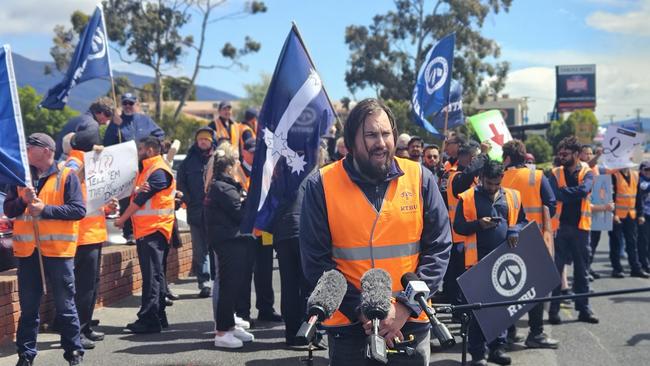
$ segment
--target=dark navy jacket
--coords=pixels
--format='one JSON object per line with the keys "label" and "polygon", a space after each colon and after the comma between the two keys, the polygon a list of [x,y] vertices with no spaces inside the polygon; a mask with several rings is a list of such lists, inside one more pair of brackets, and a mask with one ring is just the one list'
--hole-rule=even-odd
{"label": "dark navy jacket", "polygon": [[104,136],[104,146],[110,146],[120,143],[118,132],[118,128],[121,132],[121,142],[133,140],[137,142],[141,139],[148,136],[156,136],[160,141],[164,139],[165,135],[164,131],[147,115],[139,113],[134,113],[133,115],[129,116],[121,114],[122,124],[119,126],[113,123],[109,124]]}
{"label": "dark navy jacket", "polygon": [[58,160],[62,152],[62,140],[68,133],[88,130],[93,131],[93,135],[96,135],[96,144],[100,143],[99,125],[90,111],[86,111],[86,112],[69,120],[63,127],[56,137],[56,142],[55,161]]}
{"label": "dark navy jacket", "polygon": [[460,234],[465,236],[476,234],[478,257],[480,259],[484,257],[499,246],[510,236],[518,236],[520,231],[528,223],[521,202],[519,202],[520,208],[516,226],[508,227],[508,207],[503,187],[500,191],[496,200],[492,203],[492,198],[479,186],[475,188],[475,199],[477,214],[479,220],[484,217],[499,217],[503,218],[496,227],[484,230],[480,226],[478,220],[467,222],[463,212],[464,203],[462,199],[458,202],[454,224],[454,230]]}
{"label": "dark navy jacket", "polygon": [[[303,268],[307,282],[313,288],[320,277],[327,270],[334,269],[336,265],[332,257],[332,242],[323,185],[320,172],[316,171],[306,179],[304,197],[300,221],[300,248]],[[423,228],[420,241],[420,256],[416,274],[426,283],[433,294],[438,288],[448,265],[451,237],[448,214],[433,175],[428,169],[422,169],[422,192],[424,217]],[[365,181],[354,167],[352,159],[349,154],[342,163],[348,176],[364,193],[369,202],[380,211],[384,196],[390,182],[401,177],[404,173],[394,161],[384,181],[378,184]],[[352,321],[356,322],[358,318],[357,308],[361,303],[360,291],[348,282],[348,289],[339,310]],[[363,334],[362,326],[359,323],[345,330],[357,334]],[[346,194],[342,193],[340,199],[344,199]],[[406,326],[412,326],[408,322]]]}
{"label": "dark navy jacket", "polygon": [[[46,205],[43,210],[40,217],[43,219],[64,220],[80,220],[85,217],[86,210],[82,194],[81,185],[76,174],[69,174],[64,184],[64,204],[58,206],[50,205]],[[4,211],[6,216],[10,218],[14,218],[23,214],[27,206],[18,195],[16,186],[11,186],[8,192],[4,205]],[[47,172],[33,182],[37,194],[40,192],[49,176],[58,174],[59,170],[54,163]],[[35,168],[31,167],[31,173],[33,178],[38,177],[38,174]]]}

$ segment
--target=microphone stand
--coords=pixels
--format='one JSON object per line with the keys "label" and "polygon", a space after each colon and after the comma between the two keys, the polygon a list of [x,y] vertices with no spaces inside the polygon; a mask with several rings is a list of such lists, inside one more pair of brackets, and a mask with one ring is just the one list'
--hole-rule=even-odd
{"label": "microphone stand", "polygon": [[487,308],[498,307],[502,307],[514,305],[522,305],[536,303],[541,303],[551,301],[572,300],[582,298],[598,297],[618,295],[645,292],[650,292],[650,287],[637,288],[597,292],[570,295],[552,296],[532,299],[481,303],[480,302],[458,305],[447,305],[435,307],[436,312],[443,313],[461,312],[461,326],[462,348],[461,364],[466,366],[467,350],[468,325],[471,318],[471,311]]}

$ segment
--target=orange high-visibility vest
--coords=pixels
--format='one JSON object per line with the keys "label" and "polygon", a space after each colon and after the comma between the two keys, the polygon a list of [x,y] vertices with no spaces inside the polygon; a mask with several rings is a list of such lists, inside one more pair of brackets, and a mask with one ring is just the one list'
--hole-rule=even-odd
{"label": "orange high-visibility vest", "polygon": [[[580,219],[578,225],[578,229],[589,231],[591,230],[591,214],[590,193],[583,200],[582,198],[580,213]],[[556,179],[559,188],[563,188],[567,186],[564,171],[564,166],[553,168],[552,172]],[[553,231],[557,231],[560,224],[560,220],[563,204],[559,199],[557,202],[556,214],[552,219],[552,225]],[[583,166],[579,166],[580,170],[578,176],[578,185],[582,184],[586,175],[591,169]]]}
{"label": "orange high-visibility vest", "polygon": [[[86,245],[102,243],[107,240],[107,232],[105,215],[103,207],[91,212],[87,211],[85,216],[79,223],[78,245]],[[87,199],[87,191],[85,182],[85,178],[82,173],[82,168],[84,165],[84,152],[79,150],[71,150],[66,163],[70,161],[75,161],[80,168],[78,173],[81,184],[83,198],[85,204]]]}
{"label": "orange high-visibility vest", "polygon": [[[360,280],[363,274],[372,268],[382,268],[390,274],[392,281],[392,290],[395,295],[402,290],[400,282],[401,276],[407,272],[416,272],[420,251],[420,241],[423,225],[423,200],[421,195],[422,177],[420,164],[405,159],[395,158],[404,175],[390,182],[384,197],[381,209],[378,213],[363,192],[349,177],[343,165],[345,158],[320,169],[322,179],[329,225],[332,241],[332,255],[337,267],[351,285],[361,290]],[[334,315],[322,324],[328,326],[342,326],[352,324],[347,317],[337,310]],[[426,316],[423,312],[421,317],[409,321],[426,321]]]}
{"label": "orange high-visibility vest", "polygon": [[[156,193],[142,206],[133,214],[132,219],[134,234],[135,239],[139,239],[159,231],[164,235],[169,243],[172,234],[174,219],[174,195],[176,188],[176,184],[171,170],[160,154],[142,161],[143,167],[142,171],[137,173],[136,182],[136,186],[142,186],[153,172],[157,170],[162,170],[168,173],[172,178],[170,186]],[[132,204],[136,195],[134,193],[131,198]]]}
{"label": "orange high-visibility vest", "polygon": [[[507,219],[509,227],[516,225],[519,214],[521,198],[520,192],[516,190],[507,188],[501,188],[505,194],[508,210],[508,215]],[[467,222],[476,221],[479,219],[477,213],[475,197],[476,188],[473,188],[461,193],[460,198],[463,202],[463,214]],[[477,236],[475,233],[466,237],[465,246],[465,268],[468,268],[478,263]]]}
{"label": "orange high-visibility vest", "polygon": [[444,172],[448,173],[450,172],[457,171],[458,167],[458,163],[457,159],[456,162],[452,165],[447,159],[443,165]]}
{"label": "orange high-visibility vest", "polygon": [[[453,180],[458,173],[461,172],[455,170],[450,173],[448,180],[447,187],[446,195],[447,193],[447,200],[449,217],[452,230],[452,239],[453,243],[461,243],[466,241],[466,237],[457,233],[453,228],[453,224],[455,219],[457,204],[458,206],[458,199],[453,193]],[[471,190],[477,183],[473,183],[470,188]]]}
{"label": "orange high-visibility vest", "polygon": [[635,207],[638,182],[638,173],[630,170],[629,183],[627,181],[620,171],[616,171],[614,175],[616,179],[615,196],[615,215],[621,219],[625,218],[629,215],[631,219],[636,219],[636,211]]}
{"label": "orange high-visibility vest", "polygon": [[543,205],[541,195],[541,185],[543,173],[541,170],[537,170],[533,164],[527,166],[518,168],[514,167],[510,167],[504,172],[504,176],[501,183],[502,187],[514,189],[520,192],[522,199],[522,204],[526,217],[530,221],[535,221],[541,231],[543,227]]}
{"label": "orange high-visibility vest", "polygon": [[[48,257],[74,257],[76,252],[79,224],[79,220],[63,220],[39,219],[37,222],[42,255]],[[35,235],[31,216],[24,213],[15,219],[14,224],[13,247],[14,257],[30,257],[35,249]],[[65,204],[64,197],[65,183],[68,177],[74,171],[69,168],[62,168],[57,174],[53,174],[48,177],[43,187],[38,194],[38,198],[46,205],[59,206]],[[25,188],[18,187],[18,194],[21,195]]]}
{"label": "orange high-visibility vest", "polygon": [[215,131],[218,139],[227,139],[234,148],[239,149],[240,131],[240,122],[231,121],[230,127],[227,128],[218,116],[214,121],[216,127]]}

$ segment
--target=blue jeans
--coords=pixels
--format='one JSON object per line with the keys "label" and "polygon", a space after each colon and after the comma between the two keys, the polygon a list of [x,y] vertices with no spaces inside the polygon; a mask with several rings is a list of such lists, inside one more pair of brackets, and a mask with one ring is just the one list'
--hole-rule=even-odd
{"label": "blue jeans", "polygon": [[206,287],[210,287],[210,277],[209,244],[208,245],[207,235],[205,228],[199,225],[194,225],[190,224],[190,229],[192,244],[192,267],[197,279],[199,289]]}
{"label": "blue jeans", "polygon": [[[560,225],[555,238],[555,262],[558,273],[561,273],[566,263],[567,265],[572,257],[573,261],[574,270],[573,283],[573,291],[577,294],[588,293],[590,290],[588,276],[588,263],[590,251],[590,231],[581,230],[576,227],[559,224]],[[591,312],[588,298],[579,298],[574,300],[575,304],[575,309],[580,312]],[[560,301],[552,301],[550,307],[549,314],[558,314],[560,309]],[[553,292],[553,296],[560,296],[561,286],[558,286]]]}
{"label": "blue jeans", "polygon": [[[83,349],[80,342],[80,325],[74,298],[75,294],[74,258],[43,257],[43,263],[46,277],[49,281],[61,332],[61,345],[64,350],[64,358],[68,361],[72,356],[73,351],[77,351],[83,356]],[[37,250],[31,256],[18,259],[18,268],[17,272],[21,312],[16,337],[17,352],[32,360],[37,355],[37,337],[40,320],[39,315],[39,308],[43,292]]]}

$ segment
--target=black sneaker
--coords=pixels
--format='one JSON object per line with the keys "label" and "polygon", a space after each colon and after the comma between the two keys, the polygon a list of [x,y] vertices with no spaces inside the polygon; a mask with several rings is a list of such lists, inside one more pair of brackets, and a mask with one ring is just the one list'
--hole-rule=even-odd
{"label": "black sneaker", "polygon": [[96,345],[95,342],[87,338],[85,335],[81,334],[80,337],[80,342],[83,348],[87,350],[90,349],[94,349]]}
{"label": "black sneaker", "polygon": [[28,358],[27,356],[23,354],[19,354],[19,358],[17,363],[16,366],[32,366],[33,364],[33,360]]}
{"label": "black sneaker", "polygon": [[625,276],[623,272],[619,271],[613,271],[611,276],[614,278],[624,278]]}
{"label": "black sneaker", "polygon": [[503,349],[499,348],[490,352],[487,361],[495,363],[501,365],[510,365],[512,361],[510,356],[503,350]]}
{"label": "black sneaker", "polygon": [[601,278],[600,274],[599,274],[596,272],[592,270],[589,270],[589,275],[594,279],[599,279]]}
{"label": "black sneaker", "polygon": [[103,332],[93,331],[95,330],[90,330],[89,332],[83,333],[84,336],[94,342],[101,341],[104,339],[105,335]]}
{"label": "black sneaker", "polygon": [[203,287],[198,295],[199,298],[208,298],[212,296],[211,288],[209,287]]}
{"label": "black sneaker", "polygon": [[632,277],[645,278],[650,278],[650,275],[644,271],[642,270],[638,270],[640,271],[635,271],[631,272],[630,276]]}
{"label": "black sneaker", "polygon": [[181,298],[176,294],[170,290],[170,291],[167,292],[166,297],[167,298],[171,300],[177,300]]}
{"label": "black sneaker", "polygon": [[589,312],[580,312],[578,319],[579,321],[594,324],[598,324],[599,320],[593,313]]}
{"label": "black sneaker", "polygon": [[529,334],[525,342],[526,348],[540,348],[553,349],[557,349],[559,345],[559,341],[549,337],[544,333],[536,335]]}
{"label": "black sneaker", "polygon": [[472,366],[488,366],[488,363],[485,358],[481,358],[483,359],[473,359],[471,363],[469,364]]}
{"label": "black sneaker", "polygon": [[80,365],[82,363],[83,359],[83,357],[79,351],[74,351],[73,350],[72,355],[68,361],[70,366]]}
{"label": "black sneaker", "polygon": [[282,316],[273,310],[272,312],[263,312],[258,314],[258,318],[257,319],[261,321],[274,322],[282,322],[283,320]]}
{"label": "black sneaker", "polygon": [[133,333],[139,334],[154,333],[160,333],[162,329],[160,323],[156,325],[157,324],[148,324],[139,320],[135,322],[127,324],[126,328],[130,330]]}

